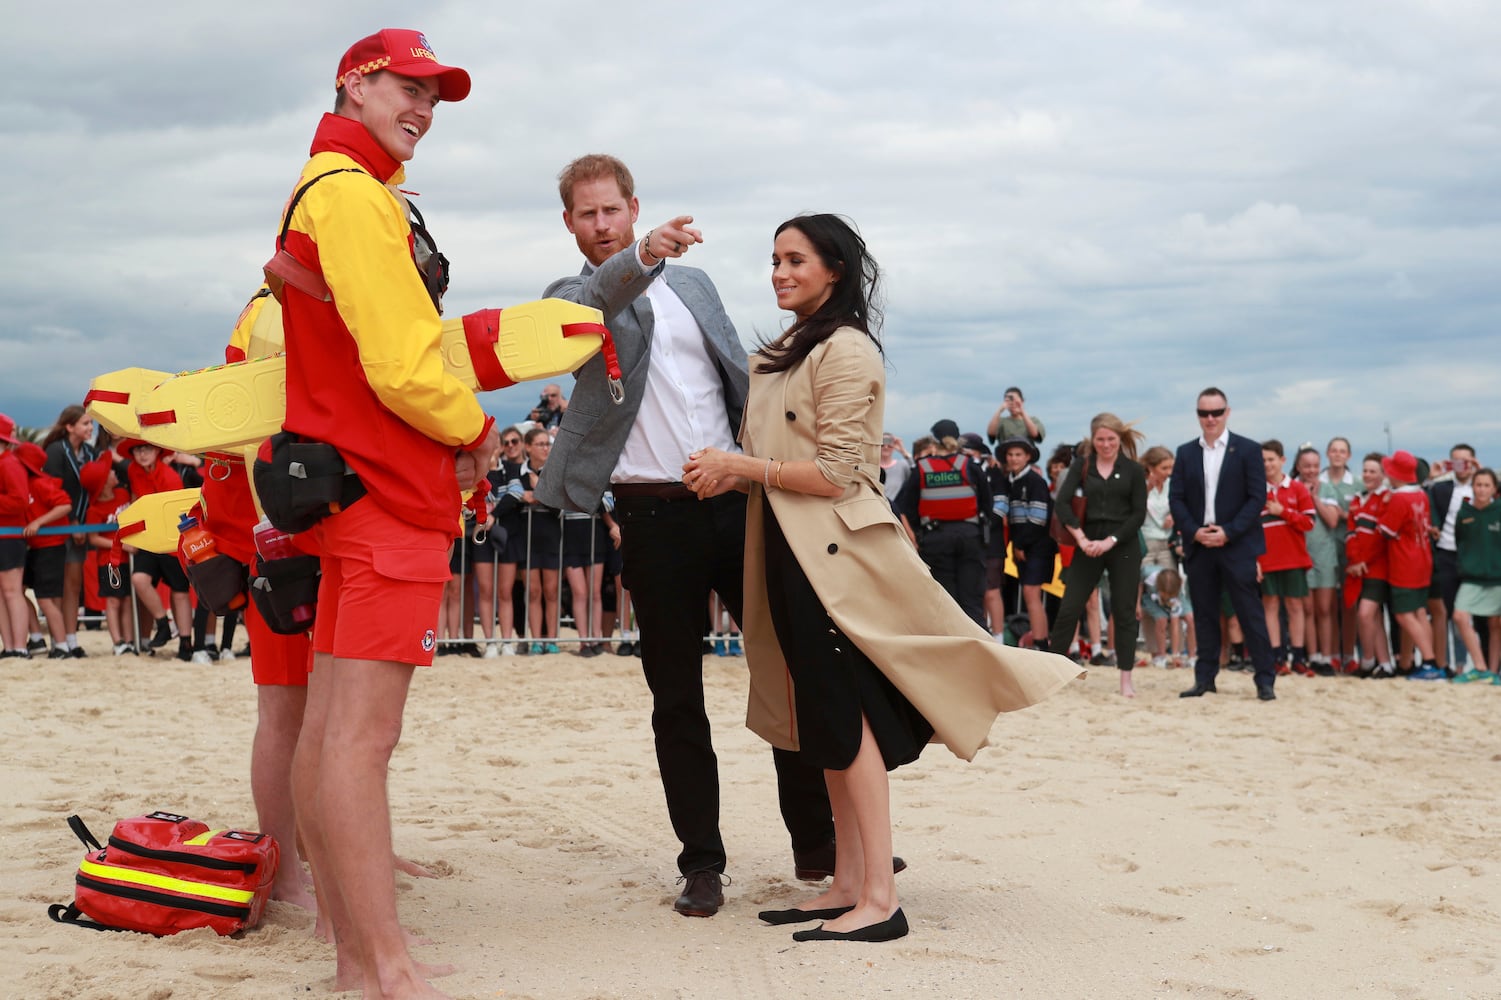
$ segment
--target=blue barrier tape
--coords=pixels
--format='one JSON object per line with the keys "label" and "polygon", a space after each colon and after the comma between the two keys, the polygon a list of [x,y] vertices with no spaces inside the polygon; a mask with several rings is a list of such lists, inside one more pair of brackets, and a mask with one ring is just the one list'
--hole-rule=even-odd
{"label": "blue barrier tape", "polygon": [[[36,535],[69,535],[81,533],[115,533],[119,527],[116,523],[110,523],[78,525],[71,524],[58,526],[48,525],[37,530]],[[24,526],[22,527],[0,527],[0,538],[7,537],[24,537]]]}

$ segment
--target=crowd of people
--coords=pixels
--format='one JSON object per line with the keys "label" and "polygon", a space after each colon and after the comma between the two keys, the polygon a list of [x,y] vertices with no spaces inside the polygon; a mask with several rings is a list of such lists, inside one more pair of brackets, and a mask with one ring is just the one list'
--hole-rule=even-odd
{"label": "crowd of people", "polygon": [[1271,696],[1276,675],[1336,676],[1499,683],[1496,660],[1501,654],[1501,540],[1494,525],[1495,474],[1462,442],[1433,466],[1405,451],[1369,454],[1353,469],[1351,444],[1344,437],[1291,450],[1275,439],[1256,441],[1228,433],[1229,403],[1221,389],[1206,389],[1197,402],[1202,437],[1174,451],[1161,445],[1144,448],[1144,434],[1108,412],[1095,416],[1081,440],[1057,445],[1042,464],[1043,422],[1025,411],[1021,389],[1010,387],[982,437],[942,418],[908,450],[897,435],[884,435],[881,464],[886,492],[932,572],[962,606],[1000,640],[1066,653],[1083,662],[1119,667],[1122,695],[1135,696],[1130,671],[1136,666],[1185,667],[1196,663],[1204,693],[1212,689],[1212,669],[1251,670],[1263,659],[1258,688]]}

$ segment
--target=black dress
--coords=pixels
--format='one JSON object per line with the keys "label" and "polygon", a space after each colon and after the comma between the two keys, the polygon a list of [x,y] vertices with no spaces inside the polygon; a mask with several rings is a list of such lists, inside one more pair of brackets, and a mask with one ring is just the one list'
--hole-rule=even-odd
{"label": "black dress", "polygon": [[788,545],[770,503],[763,496],[765,557],[768,606],[777,637],[793,681],[800,754],[809,765],[832,770],[848,769],[860,747],[862,711],[868,720],[888,771],[917,759],[933,734],[933,727],[853,642],[839,630],[826,611]]}

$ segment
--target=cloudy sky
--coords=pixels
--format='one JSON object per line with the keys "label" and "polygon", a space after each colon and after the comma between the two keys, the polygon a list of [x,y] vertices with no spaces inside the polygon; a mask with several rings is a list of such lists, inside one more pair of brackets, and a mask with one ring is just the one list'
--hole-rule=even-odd
{"label": "cloudy sky", "polygon": [[[1437,458],[1460,438],[1501,462],[1501,59],[1501,17],[1481,0],[1220,4],[1184,0],[731,5],[692,3],[459,4],[303,3],[116,5],[87,0],[60,8],[29,5],[11,13],[12,65],[0,105],[11,124],[0,270],[0,408],[27,425],[46,425],[101,372],[131,365],[173,370],[213,364],[265,258],[318,117],[331,104],[337,59],[352,40],[386,25],[423,29],[440,58],[472,72],[473,96],[442,108],[409,169],[409,186],[455,268],[448,312],[527,301],[581,260],[561,221],[554,176],[581,152],[614,152],[634,169],[645,227],[690,212],[707,239],[688,259],[712,274],[747,345],[780,329],[767,264],[774,225],[800,211],[838,211],[857,221],[887,275],[888,427],[910,440],[943,415],[981,431],[1007,384],[1021,384],[1051,443],[1079,436],[1100,409],[1139,421],[1151,442],[1177,443],[1194,435],[1193,395],[1210,382],[1227,389],[1236,430],[1293,444],[1347,434],[1359,452],[1392,444]],[[500,419],[520,418],[536,398],[529,385],[485,397]]]}

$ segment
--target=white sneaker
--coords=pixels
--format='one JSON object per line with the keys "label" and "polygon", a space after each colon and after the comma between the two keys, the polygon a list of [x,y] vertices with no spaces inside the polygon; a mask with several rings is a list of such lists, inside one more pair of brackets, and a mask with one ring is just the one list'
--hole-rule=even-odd
{"label": "white sneaker", "polygon": [[514,643],[510,642],[505,642],[499,647],[501,656],[507,656],[507,657],[516,655],[516,649]]}
{"label": "white sneaker", "polygon": [[501,655],[500,648],[496,645],[492,643],[487,643],[481,658],[489,659],[499,658]]}
{"label": "white sneaker", "polygon": [[201,649],[193,652],[190,660],[193,664],[206,665],[214,662],[213,657],[205,650]]}
{"label": "white sneaker", "polygon": [[234,662],[237,658],[236,653],[231,649],[226,648],[220,651],[218,658],[220,662]]}
{"label": "white sneaker", "polygon": [[136,651],[133,645],[129,642],[121,642],[114,645],[114,655],[118,656],[128,654],[134,654]]}

